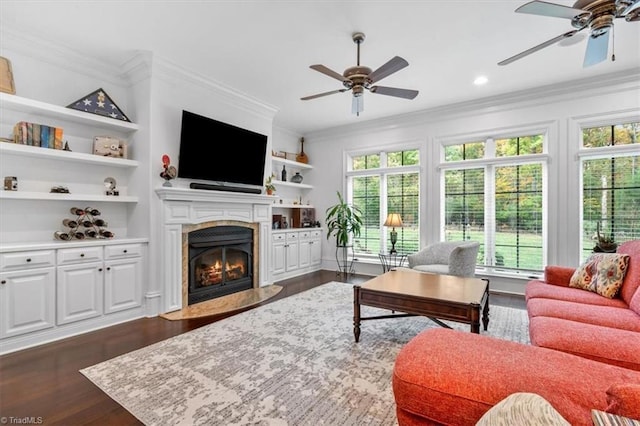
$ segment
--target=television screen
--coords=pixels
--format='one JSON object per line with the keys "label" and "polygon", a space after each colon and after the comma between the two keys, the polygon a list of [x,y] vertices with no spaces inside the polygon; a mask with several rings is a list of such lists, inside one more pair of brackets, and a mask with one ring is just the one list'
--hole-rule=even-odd
{"label": "television screen", "polygon": [[183,110],[178,167],[178,177],[224,183],[263,186],[267,144],[267,136]]}

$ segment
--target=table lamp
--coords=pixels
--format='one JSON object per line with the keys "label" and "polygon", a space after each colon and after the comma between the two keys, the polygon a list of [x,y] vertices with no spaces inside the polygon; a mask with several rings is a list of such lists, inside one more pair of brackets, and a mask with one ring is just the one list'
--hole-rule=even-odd
{"label": "table lamp", "polygon": [[396,213],[389,213],[383,226],[388,226],[392,227],[392,231],[390,233],[390,239],[392,246],[391,251],[390,249],[390,254],[397,253],[395,249],[395,244],[397,241],[397,233],[394,227],[402,227],[403,223],[400,214]]}

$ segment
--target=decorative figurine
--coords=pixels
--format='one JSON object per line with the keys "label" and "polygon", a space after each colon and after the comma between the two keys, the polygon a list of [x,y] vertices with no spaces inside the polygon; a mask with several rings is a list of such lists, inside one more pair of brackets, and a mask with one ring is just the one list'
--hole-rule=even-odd
{"label": "decorative figurine", "polygon": [[163,168],[164,170],[160,173],[160,177],[166,180],[162,186],[168,187],[172,187],[170,180],[174,179],[177,175],[177,171],[175,167],[170,165],[170,157],[166,154],[162,156]]}

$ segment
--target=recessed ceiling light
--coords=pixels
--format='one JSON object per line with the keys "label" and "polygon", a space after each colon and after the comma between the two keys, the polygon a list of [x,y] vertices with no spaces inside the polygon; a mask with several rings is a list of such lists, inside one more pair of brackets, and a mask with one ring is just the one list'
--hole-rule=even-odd
{"label": "recessed ceiling light", "polygon": [[485,76],[479,76],[474,80],[474,84],[477,85],[483,85],[487,83],[488,82],[488,78]]}

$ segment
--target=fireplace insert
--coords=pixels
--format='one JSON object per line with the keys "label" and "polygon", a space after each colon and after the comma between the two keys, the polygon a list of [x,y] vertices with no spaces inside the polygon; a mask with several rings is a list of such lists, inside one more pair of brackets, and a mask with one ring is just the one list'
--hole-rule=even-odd
{"label": "fireplace insert", "polygon": [[188,233],[189,262],[188,304],[192,304],[253,288],[253,229],[235,226],[215,226]]}

